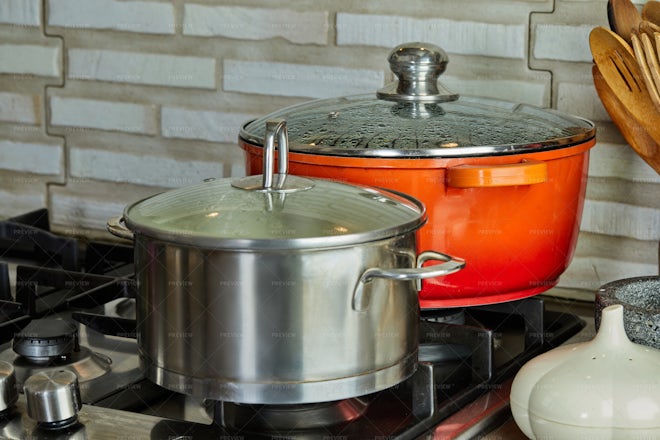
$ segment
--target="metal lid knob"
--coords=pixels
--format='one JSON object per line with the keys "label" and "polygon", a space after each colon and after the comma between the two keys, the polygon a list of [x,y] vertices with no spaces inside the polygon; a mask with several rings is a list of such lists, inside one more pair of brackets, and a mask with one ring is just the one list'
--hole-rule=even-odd
{"label": "metal lid knob", "polygon": [[46,371],[34,374],[27,379],[24,384],[24,393],[26,397],[28,415],[44,428],[51,429],[58,429],[66,427],[76,422],[78,412],[82,405],[77,377],[74,372],[67,370],[59,370],[55,371]]}
{"label": "metal lid knob", "polygon": [[0,361],[0,416],[7,413],[15,404],[18,398],[18,394],[16,386],[16,382],[15,373],[13,365],[5,361]]}
{"label": "metal lid knob", "polygon": [[438,103],[458,100],[459,95],[451,91],[438,82],[438,77],[445,71],[448,61],[448,57],[444,50],[433,44],[418,42],[401,44],[392,50],[388,58],[392,72],[397,76],[398,80],[387,85],[377,92],[377,97],[381,99],[402,102]]}

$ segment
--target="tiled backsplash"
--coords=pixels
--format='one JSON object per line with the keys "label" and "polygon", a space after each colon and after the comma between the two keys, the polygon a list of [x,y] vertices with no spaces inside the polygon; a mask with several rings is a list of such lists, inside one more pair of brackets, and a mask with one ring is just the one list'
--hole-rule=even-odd
{"label": "tiled backsplash", "polygon": [[427,41],[445,48],[451,61],[442,81],[460,93],[493,97],[558,109],[596,121],[598,126],[598,144],[592,151],[588,191],[576,257],[559,285],[585,290],[587,298],[602,283],[624,277],[657,273],[660,232],[660,177],[628,148],[597,98],[592,81],[588,33],[594,26],[607,25],[606,1],[376,0],[299,1],[123,0],[1,0],[0,15],[0,215],[7,216],[46,206],[51,210],[51,221],[58,232],[109,237],[103,230],[107,217],[120,214],[126,204],[161,190],[191,184],[204,178],[243,175],[243,154],[235,142],[240,124],[285,106],[316,98],[373,92],[391,78],[385,57],[393,46],[406,41]]}

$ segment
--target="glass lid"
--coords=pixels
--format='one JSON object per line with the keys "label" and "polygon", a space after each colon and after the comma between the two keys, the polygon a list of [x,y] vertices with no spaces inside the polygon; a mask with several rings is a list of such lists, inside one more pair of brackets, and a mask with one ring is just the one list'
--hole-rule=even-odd
{"label": "glass lid", "polygon": [[390,157],[457,157],[508,154],[568,147],[595,137],[595,125],[590,121],[550,109],[486,98],[462,97],[448,90],[437,81],[439,75],[445,70],[448,60],[444,51],[436,46],[425,43],[409,43],[396,47],[389,56],[390,66],[399,79],[373,94],[317,100],[286,108],[246,124],[239,133],[242,139],[256,145],[263,145],[263,135],[266,119],[281,118],[287,121],[291,151],[328,155]]}
{"label": "glass lid", "polygon": [[268,154],[264,154],[264,160],[272,164],[274,136],[279,138],[279,174],[274,174],[269,166],[267,174],[239,179],[216,179],[158,194],[127,207],[124,213],[124,222],[134,232],[176,243],[209,248],[238,249],[295,249],[343,246],[386,238],[416,230],[426,222],[426,213],[422,203],[409,196],[389,191],[319,179],[309,179],[286,174],[286,148],[282,148],[286,140],[286,128],[283,121],[275,121],[279,124],[275,136],[267,134]]}

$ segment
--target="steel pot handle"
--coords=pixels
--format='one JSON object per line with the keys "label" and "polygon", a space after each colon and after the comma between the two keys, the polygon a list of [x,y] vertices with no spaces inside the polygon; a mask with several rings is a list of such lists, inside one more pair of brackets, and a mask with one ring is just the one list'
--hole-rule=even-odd
{"label": "steel pot handle", "polygon": [[[289,156],[288,133],[285,119],[271,119],[266,121],[266,130],[263,151],[263,175],[259,176],[248,176],[231,182],[232,187],[253,191],[286,193],[310,189],[314,187],[314,183],[309,179],[288,175],[289,161]],[[278,155],[278,173],[274,174],[275,150],[277,145]]]}
{"label": "steel pot handle", "polygon": [[126,227],[123,216],[109,218],[106,227],[107,231],[116,236],[123,239],[132,240],[134,239],[134,234]]}
{"label": "steel pot handle", "polygon": [[275,139],[277,139],[278,153],[278,172],[280,179],[277,183],[276,187],[283,183],[288,172],[288,134],[286,126],[286,121],[283,119],[274,119],[266,121],[266,127],[265,142],[263,154],[263,166],[262,188],[268,189],[273,188]]}
{"label": "steel pot handle", "polygon": [[[393,268],[389,269],[375,268],[368,268],[362,274],[355,287],[353,295],[352,304],[353,310],[360,312],[364,311],[368,308],[370,300],[370,293],[364,291],[364,285],[370,282],[375,278],[384,278],[399,281],[414,281],[448,275],[456,272],[462,269],[465,265],[465,261],[462,259],[433,251],[426,251],[419,254],[416,268]],[[442,263],[430,266],[422,267],[426,261],[442,261]],[[417,290],[421,289],[421,285],[417,285]]]}

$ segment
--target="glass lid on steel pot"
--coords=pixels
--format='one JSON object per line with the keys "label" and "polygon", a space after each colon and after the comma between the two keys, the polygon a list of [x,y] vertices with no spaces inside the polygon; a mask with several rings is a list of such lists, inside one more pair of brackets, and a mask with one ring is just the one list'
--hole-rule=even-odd
{"label": "glass lid on steel pot", "polygon": [[[266,144],[264,159],[264,174],[237,179],[211,179],[201,183],[161,193],[130,205],[124,211],[123,221],[132,232],[167,241],[208,248],[239,249],[291,249],[333,247],[374,241],[414,231],[423,225],[427,218],[423,204],[412,197],[396,192],[320,179],[310,179],[287,174],[288,162],[286,124],[282,119],[267,123]],[[273,173],[275,140],[278,144],[278,174]]]}
{"label": "glass lid on steel pot", "polygon": [[388,58],[391,69],[398,79],[374,94],[316,100],[282,109],[265,117],[249,122],[241,128],[240,135],[242,140],[259,146],[263,146],[263,136],[266,120],[274,118],[287,119],[291,151],[326,155],[381,157],[457,157],[521,153],[567,147],[595,137],[595,126],[590,121],[550,109],[486,98],[464,97],[450,91],[438,82],[438,77],[446,68],[449,59],[442,49],[432,44],[415,42],[401,45],[392,50]]}

